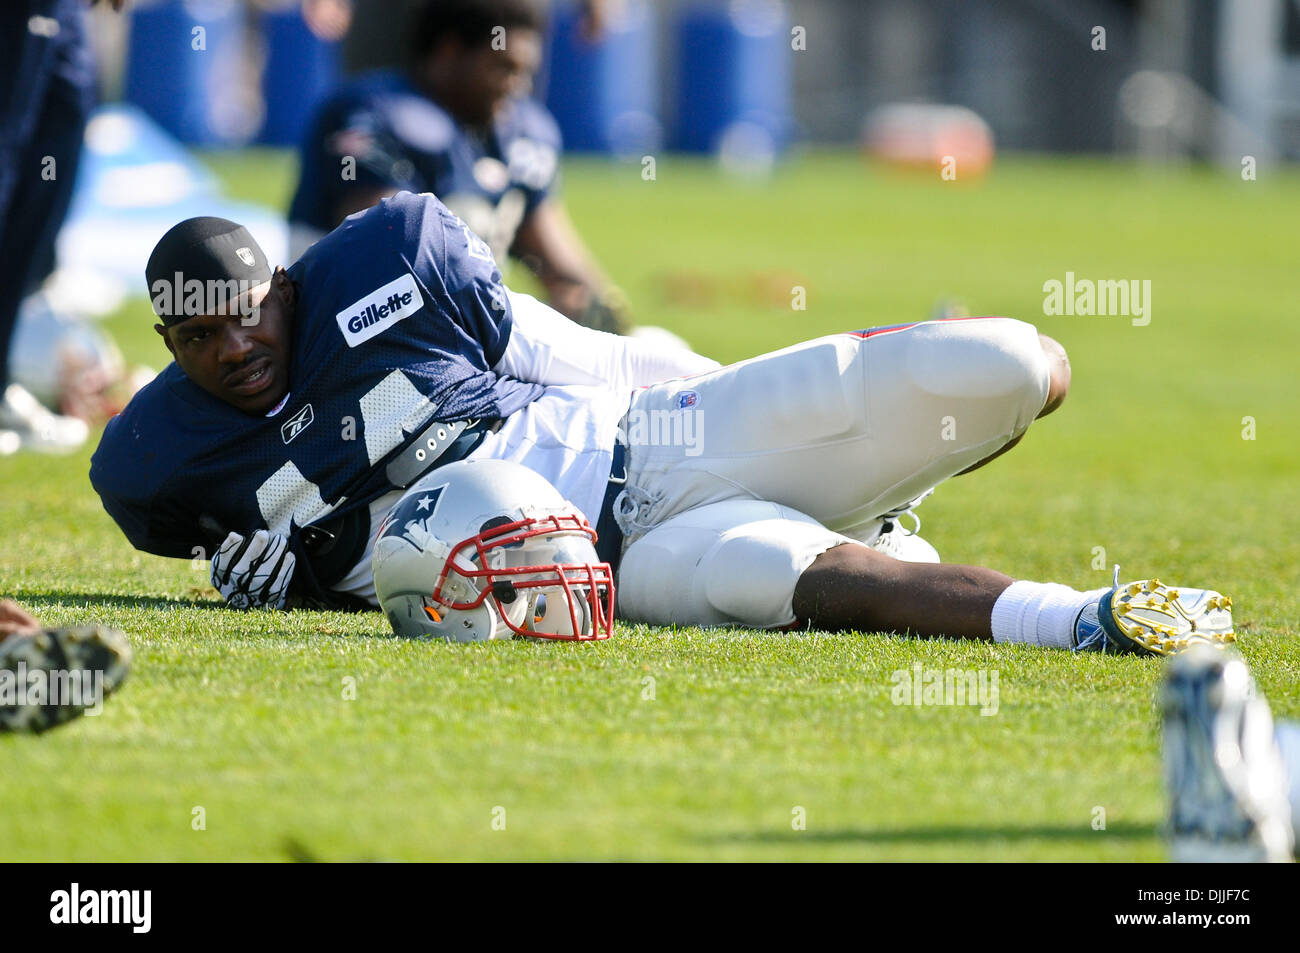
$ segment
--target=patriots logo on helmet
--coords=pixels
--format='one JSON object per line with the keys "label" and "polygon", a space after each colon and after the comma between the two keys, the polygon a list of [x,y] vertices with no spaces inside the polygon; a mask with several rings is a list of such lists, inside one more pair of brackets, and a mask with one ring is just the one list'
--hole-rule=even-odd
{"label": "patriots logo on helmet", "polygon": [[423,527],[425,522],[436,513],[439,499],[446,488],[445,484],[416,495],[411,495],[405,498],[389,513],[380,527],[379,536],[403,538],[413,543],[418,542],[409,535],[408,528],[409,524],[414,523]]}

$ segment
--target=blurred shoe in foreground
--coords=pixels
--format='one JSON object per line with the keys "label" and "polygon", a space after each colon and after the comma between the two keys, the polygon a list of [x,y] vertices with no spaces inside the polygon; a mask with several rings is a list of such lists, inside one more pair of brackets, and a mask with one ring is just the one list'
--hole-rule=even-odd
{"label": "blurred shoe in foreground", "polygon": [[0,601],[0,732],[40,733],[88,713],[98,714],[104,700],[124,682],[133,654],[123,632],[97,625],[42,630],[36,620],[10,600]]}
{"label": "blurred shoe in foreground", "polygon": [[1273,722],[1266,699],[1259,695],[1245,662],[1234,652],[1196,644],[1172,660],[1163,691],[1164,747],[1165,776],[1170,799],[1169,831],[1174,862],[1289,862],[1295,849],[1292,813],[1287,791],[1287,770],[1275,739]]}

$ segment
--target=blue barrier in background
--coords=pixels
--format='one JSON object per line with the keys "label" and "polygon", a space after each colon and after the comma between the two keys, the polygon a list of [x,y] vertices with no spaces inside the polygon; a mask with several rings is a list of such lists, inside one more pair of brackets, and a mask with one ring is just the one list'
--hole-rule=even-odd
{"label": "blue barrier in background", "polygon": [[[341,79],[339,44],[320,40],[305,26],[297,5],[261,15],[268,51],[261,89],[265,112],[250,81],[243,49],[245,10],[242,0],[140,0],[132,15],[124,96],[183,142],[202,145],[240,145],[259,133],[261,142],[285,146],[299,142],[314,104]],[[772,159],[791,137],[791,45],[784,5],[776,0],[699,0],[683,7],[675,27],[677,43],[675,123],[672,146],[689,151],[721,153],[741,161]],[[559,123],[567,149],[638,156],[661,148],[663,135],[659,112],[660,83],[655,10],[646,0],[631,0],[614,7],[602,36],[593,43],[583,36],[579,5],[573,0],[560,0],[554,11],[548,49],[550,75],[545,101]]]}
{"label": "blue barrier in background", "polygon": [[609,20],[603,36],[593,44],[581,35],[581,17],[575,2],[558,3],[552,17],[546,104],[559,124],[567,150],[609,152],[620,155],[641,155],[659,148],[662,140],[662,126],[658,116],[658,79],[654,14],[650,5],[642,0],[631,0]]}
{"label": "blue barrier in background", "polygon": [[168,131],[184,142],[207,145],[225,145],[246,142],[258,126],[256,114],[252,115],[243,91],[245,64],[242,56],[243,4],[237,0],[168,0],[162,3],[133,7],[126,66],[125,99],[135,104]]}
{"label": "blue barrier in background", "polygon": [[791,37],[783,6],[771,0],[733,0],[729,3],[711,2],[685,7],[677,24],[678,52],[677,114],[673,146],[688,151],[757,152],[767,149],[769,158],[787,145],[791,134]]}
{"label": "blue barrier in background", "polygon": [[314,107],[342,78],[340,43],[321,40],[307,26],[297,5],[287,9],[264,13],[262,20],[267,49],[266,64],[262,80],[262,89],[266,110],[265,121],[259,136],[259,142],[274,145],[297,145],[304,133]]}
{"label": "blue barrier in background", "polygon": [[58,259],[61,266],[73,265],[81,271],[120,281],[125,292],[144,294],[143,271],[154,244],[172,226],[183,219],[203,214],[229,218],[246,226],[262,246],[271,262],[289,264],[287,227],[281,211],[232,200],[223,196],[220,182],[194,155],[135,107],[121,104],[99,108],[87,125],[85,145],[70,211],[58,238]]}

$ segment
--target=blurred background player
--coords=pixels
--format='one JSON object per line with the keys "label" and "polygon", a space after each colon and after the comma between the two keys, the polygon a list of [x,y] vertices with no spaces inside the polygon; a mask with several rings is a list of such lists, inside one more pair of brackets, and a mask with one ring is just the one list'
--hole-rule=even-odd
{"label": "blurred background player", "polygon": [[293,258],[349,215],[401,190],[434,193],[489,244],[499,261],[508,253],[523,262],[540,280],[553,307],[579,323],[602,330],[625,330],[617,299],[576,232],[555,192],[561,144],[559,128],[544,107],[527,96],[542,59],[544,16],[532,0],[425,0],[413,13],[409,35],[410,67],[366,74],[329,97],[318,109],[302,147],[300,177],[290,208],[291,254]]}
{"label": "blurred background player", "polygon": [[[52,414],[23,386],[9,381],[9,352],[22,299],[53,271],[55,240],[70,204],[86,123],[93,104],[95,80],[85,21],[86,0],[11,0],[0,8],[0,57],[7,66],[0,76],[0,454],[23,447],[54,452],[73,451],[85,441],[89,429],[81,419]],[[109,5],[119,11],[126,0],[108,0]]]}

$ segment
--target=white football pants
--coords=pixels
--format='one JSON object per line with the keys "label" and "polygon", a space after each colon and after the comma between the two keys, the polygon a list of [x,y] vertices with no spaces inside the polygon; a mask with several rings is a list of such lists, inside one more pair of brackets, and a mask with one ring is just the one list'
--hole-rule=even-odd
{"label": "white football pants", "polygon": [[1033,325],[1009,318],[985,317],[940,320],[824,337],[700,375],[663,382],[635,392],[626,419],[628,482],[615,510],[626,536],[616,588],[619,617],[656,624],[787,626],[796,622],[791,602],[798,578],[819,555],[839,544],[873,538],[883,514],[985,458],[1024,432],[1046,403],[1051,371]]}

